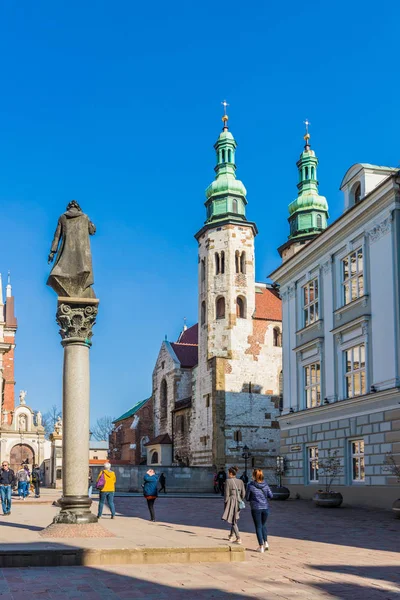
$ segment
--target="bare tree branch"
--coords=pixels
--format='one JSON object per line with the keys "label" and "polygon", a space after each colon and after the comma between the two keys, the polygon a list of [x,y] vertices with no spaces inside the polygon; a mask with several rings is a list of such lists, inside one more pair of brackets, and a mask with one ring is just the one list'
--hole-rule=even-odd
{"label": "bare tree branch", "polygon": [[110,433],[113,429],[113,417],[109,416],[104,416],[97,419],[96,423],[92,429],[92,434],[94,439],[98,441],[108,441]]}

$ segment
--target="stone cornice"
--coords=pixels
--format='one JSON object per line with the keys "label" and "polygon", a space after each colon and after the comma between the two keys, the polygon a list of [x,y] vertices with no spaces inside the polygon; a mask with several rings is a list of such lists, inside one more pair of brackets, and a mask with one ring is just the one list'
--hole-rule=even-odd
{"label": "stone cornice", "polygon": [[298,427],[302,427],[363,414],[369,414],[375,412],[379,412],[393,408],[397,408],[399,403],[400,391],[398,386],[393,388],[368,394],[349,399],[341,400],[335,402],[310,409],[306,409],[293,413],[286,413],[277,418],[280,425],[281,430],[286,430]]}

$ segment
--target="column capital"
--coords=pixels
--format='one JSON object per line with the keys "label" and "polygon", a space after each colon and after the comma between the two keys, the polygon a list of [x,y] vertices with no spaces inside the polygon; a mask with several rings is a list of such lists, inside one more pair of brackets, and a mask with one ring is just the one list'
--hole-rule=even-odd
{"label": "column capital", "polygon": [[83,344],[91,347],[91,339],[93,334],[92,329],[96,321],[99,299],[92,299],[68,297],[58,297],[58,303],[56,317],[57,322],[60,327],[59,332],[61,336],[63,346],[70,344]]}

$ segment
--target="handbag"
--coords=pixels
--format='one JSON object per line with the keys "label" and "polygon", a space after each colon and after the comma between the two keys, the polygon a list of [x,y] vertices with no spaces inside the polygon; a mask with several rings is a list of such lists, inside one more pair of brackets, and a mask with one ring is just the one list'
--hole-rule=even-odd
{"label": "handbag", "polygon": [[238,504],[239,510],[246,508],[246,506],[245,502],[241,499],[240,498],[238,489],[234,480],[233,479],[234,486],[236,490],[238,498]]}
{"label": "handbag", "polygon": [[96,483],[96,489],[100,490],[101,491],[103,487],[104,487],[106,482],[105,481],[105,476],[103,471],[102,471],[98,480]]}

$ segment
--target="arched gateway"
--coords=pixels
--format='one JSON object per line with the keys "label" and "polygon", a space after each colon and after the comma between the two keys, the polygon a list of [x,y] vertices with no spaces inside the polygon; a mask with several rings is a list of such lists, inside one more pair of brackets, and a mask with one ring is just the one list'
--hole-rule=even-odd
{"label": "arched gateway", "polygon": [[10,467],[16,472],[20,467],[22,462],[28,462],[31,468],[35,461],[35,455],[33,449],[29,446],[25,444],[17,444],[11,449],[10,456]]}

